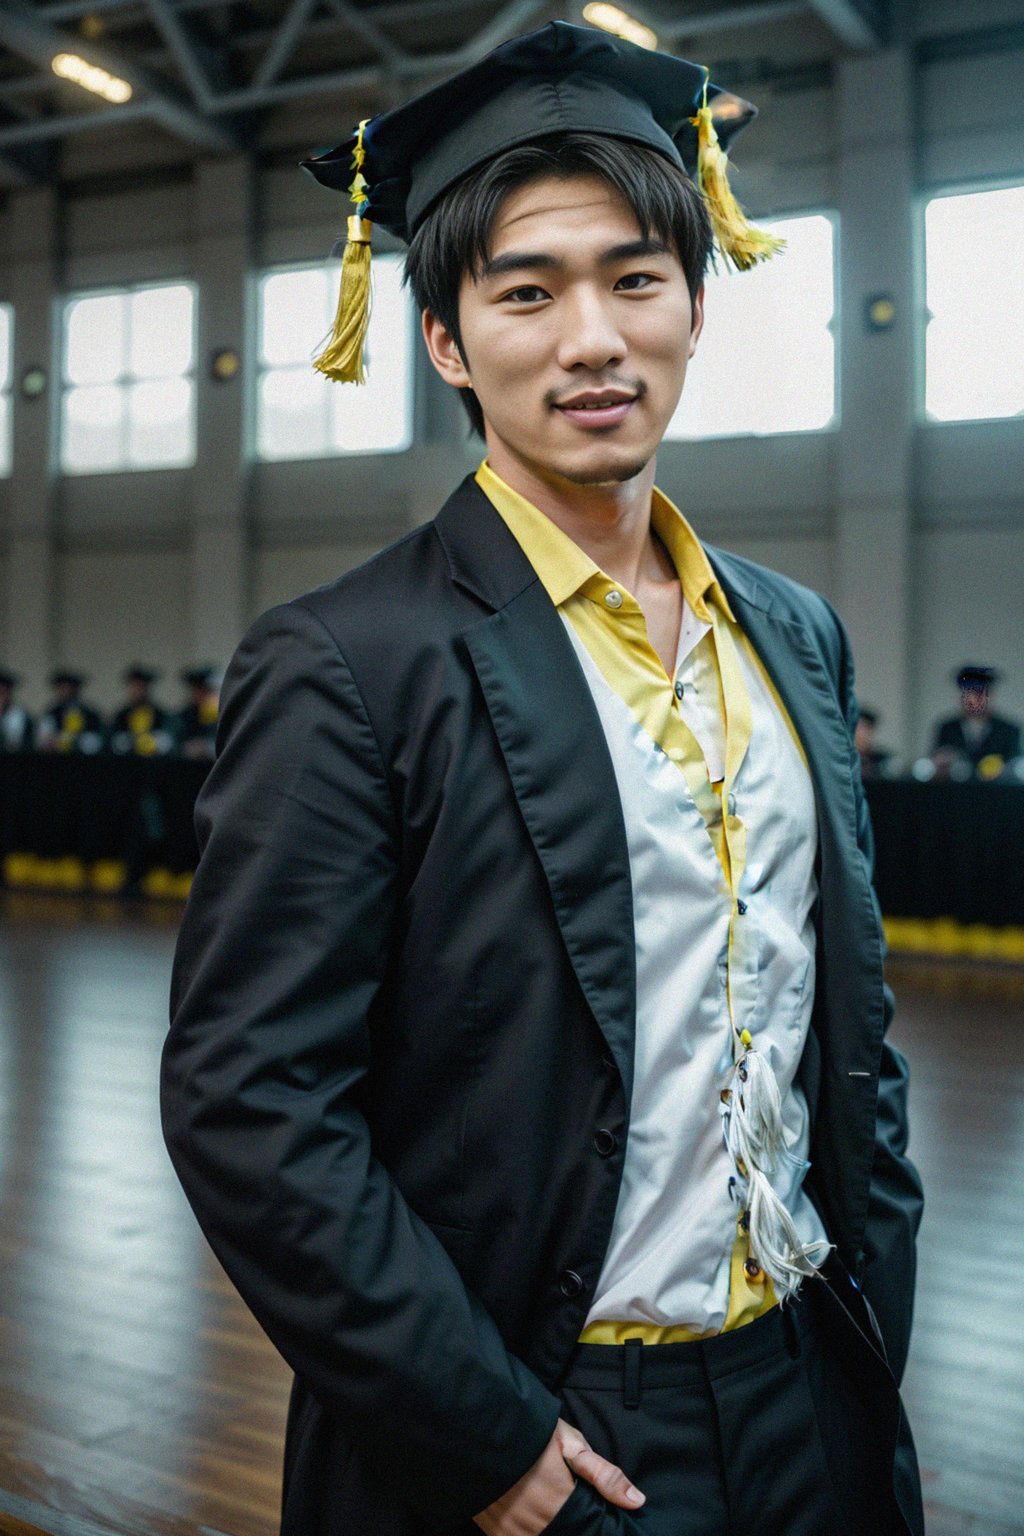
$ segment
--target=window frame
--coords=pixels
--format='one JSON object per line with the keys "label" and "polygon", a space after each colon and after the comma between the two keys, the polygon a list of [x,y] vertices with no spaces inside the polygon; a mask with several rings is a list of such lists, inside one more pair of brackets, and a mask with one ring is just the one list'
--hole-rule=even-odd
{"label": "window frame", "polygon": [[917,192],[913,231],[914,266],[917,294],[914,348],[914,422],[921,429],[944,431],[986,426],[1024,420],[1024,412],[982,417],[939,418],[929,414],[927,404],[927,333],[932,314],[928,306],[927,211],[932,202],[940,199],[1021,188],[1024,195],[1024,176],[1018,173],[968,178],[962,181],[930,183],[921,187]]}
{"label": "window frame", "polygon": [[[806,439],[838,432],[842,426],[841,367],[841,286],[840,241],[841,208],[816,204],[775,211],[752,220],[758,227],[802,218],[825,217],[832,228],[832,283],[833,301],[832,312],[826,327],[833,340],[833,409],[831,419],[822,426],[807,428],[786,428],[761,431],[747,429],[711,434],[664,436],[663,443],[676,445],[705,444],[785,438]],[[746,273],[727,270],[729,280],[742,281]],[[719,262],[725,267],[724,259],[719,255]],[[709,260],[709,271],[714,271]]]}
{"label": "window frame", "polygon": [[[409,346],[405,404],[406,440],[401,446],[392,448],[329,448],[291,455],[265,454],[260,443],[262,381],[270,373],[296,371],[300,364],[263,364],[264,286],[269,278],[284,274],[334,269],[335,281],[340,280],[341,258],[302,257],[262,266],[252,273],[253,363],[251,378],[251,406],[245,438],[247,458],[259,466],[393,457],[409,452],[418,442],[417,410],[417,377],[416,312],[408,288],[402,283],[400,288],[408,315]],[[393,258],[400,264],[404,264],[404,253],[390,248],[373,251],[371,259]],[[309,369],[319,341],[318,337],[310,346]],[[335,384],[335,388],[348,387]]]}
{"label": "window frame", "polygon": [[4,438],[0,445],[0,479],[9,480],[14,472],[14,445],[13,428],[15,341],[15,306],[10,300],[0,300],[0,311],[8,314],[8,337],[9,341],[8,362],[8,371],[6,379],[0,376],[0,397],[5,397],[7,402]]}
{"label": "window frame", "polygon": [[[195,469],[198,455],[199,315],[200,294],[199,285],[193,277],[180,276],[166,279],[143,279],[120,283],[110,283],[66,292],[59,297],[59,388],[55,446],[56,472],[61,477],[78,479],[90,476],[178,472]],[[158,381],[162,378],[187,380],[190,385],[189,423],[191,446],[188,459],[173,463],[140,464],[124,463],[102,467],[72,468],[65,461],[65,401],[70,392],[80,388],[105,387],[73,384],[67,377],[69,311],[72,304],[84,300],[114,296],[125,296],[144,291],[183,287],[189,289],[192,295],[191,316],[191,364],[185,372],[148,379],[124,372],[111,382],[111,386],[124,390],[135,384]]]}

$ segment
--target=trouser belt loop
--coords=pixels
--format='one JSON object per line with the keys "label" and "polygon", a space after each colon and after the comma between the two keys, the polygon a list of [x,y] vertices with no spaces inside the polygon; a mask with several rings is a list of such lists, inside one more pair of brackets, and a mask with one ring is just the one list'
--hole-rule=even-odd
{"label": "trouser belt loop", "polygon": [[641,1399],[640,1360],[643,1338],[634,1336],[626,1339],[623,1346],[623,1407],[632,1409],[639,1407]]}

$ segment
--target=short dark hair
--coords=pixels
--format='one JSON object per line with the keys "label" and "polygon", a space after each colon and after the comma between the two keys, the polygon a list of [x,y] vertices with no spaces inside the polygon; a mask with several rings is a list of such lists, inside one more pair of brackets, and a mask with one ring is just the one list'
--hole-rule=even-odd
{"label": "short dark hair", "polygon": [[[542,177],[599,176],[624,197],[635,214],[643,238],[657,237],[677,250],[692,300],[703,281],[712,245],[712,229],[702,197],[686,172],[654,149],[597,133],[564,132],[504,151],[462,179],[441,197],[412,237],[406,257],[405,274],[419,309],[430,311],[449,332],[462,352],[457,300],[465,272],[477,278],[489,257],[490,234],[501,206],[511,191]],[[467,387],[460,391],[473,430],[484,436],[483,413],[475,393]]]}

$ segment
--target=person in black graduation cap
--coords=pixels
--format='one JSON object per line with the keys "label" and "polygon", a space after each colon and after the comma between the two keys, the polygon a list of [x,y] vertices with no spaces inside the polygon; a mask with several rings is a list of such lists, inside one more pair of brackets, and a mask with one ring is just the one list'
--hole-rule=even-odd
{"label": "person in black graduation cap", "polygon": [[224,678],[218,752],[196,807],[201,854],[176,951],[162,1081],[163,1133],[183,1186],[220,1261],[296,1373],[286,1440],[283,1534],[709,1536],[750,1528],[779,1536],[875,1536],[923,1529],[916,1458],[897,1388],[909,1341],[921,1182],[906,1155],[906,1061],[883,1037],[893,1010],[870,879],[871,837],[852,736],[858,713],[847,635],[826,601],[783,577],[705,544],[654,482],[655,458],[701,332],[704,268],[715,236],[720,259],[744,269],[779,244],[747,222],[727,185],[724,148],[754,109],[715,87],[700,66],[554,22],[358,129],[306,168],[353,201],[335,329],[316,366],[341,382],[361,379],[374,221],[410,245],[406,264],[432,365],[461,395],[487,455],[433,519],[356,570],[258,618]]}
{"label": "person in black graduation cap", "polygon": [[219,713],[216,669],[208,665],[184,669],[179,676],[190,692],[190,701],[176,716],[174,726],[176,749],[180,755],[201,759],[214,757],[217,722]]}
{"label": "person in black graduation cap", "polygon": [[957,760],[968,763],[976,770],[985,759],[998,759],[1000,765],[1021,755],[1021,731],[1018,723],[991,713],[991,691],[1001,676],[994,667],[971,663],[960,667],[953,677],[960,691],[961,710],[958,715],[939,722],[935,729],[931,750],[931,756],[946,768]]}
{"label": "person in black graduation cap", "polygon": [[99,711],[82,699],[81,694],[88,679],[84,673],[65,668],[53,671],[49,680],[55,694],[54,700],[37,722],[35,744],[37,750],[48,752],[75,752],[92,754],[102,750],[106,741],[104,724]]}
{"label": "person in black graduation cap", "polygon": [[164,755],[173,749],[172,718],[152,697],[152,687],[161,675],[154,668],[135,662],[124,670],[122,677],[126,691],[126,702],[111,718],[109,730],[110,749],[116,753],[146,756]]}
{"label": "person in black graduation cap", "polygon": [[28,714],[15,700],[15,693],[20,681],[19,677],[6,669],[0,669],[0,752],[24,752],[32,749],[32,723]]}

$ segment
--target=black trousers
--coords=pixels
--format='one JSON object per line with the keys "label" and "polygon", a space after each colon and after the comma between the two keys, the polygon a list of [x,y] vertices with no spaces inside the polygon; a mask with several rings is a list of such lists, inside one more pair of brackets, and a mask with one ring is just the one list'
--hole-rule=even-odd
{"label": "black trousers", "polygon": [[646,1346],[638,1339],[618,1345],[577,1344],[560,1389],[565,1419],[580,1429],[592,1447],[616,1463],[648,1497],[635,1513],[610,1505],[582,1478],[547,1530],[556,1536],[908,1536],[923,1536],[920,1486],[912,1439],[897,1391],[856,1288],[819,1279],[805,1282],[799,1297],[743,1328],[702,1341]]}

